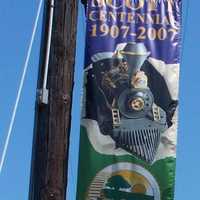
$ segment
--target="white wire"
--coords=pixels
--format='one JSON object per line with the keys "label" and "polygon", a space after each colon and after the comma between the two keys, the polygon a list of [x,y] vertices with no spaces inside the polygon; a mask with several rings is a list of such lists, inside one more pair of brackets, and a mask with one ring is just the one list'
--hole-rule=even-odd
{"label": "white wire", "polygon": [[15,103],[12,114],[11,119],[9,126],[7,135],[3,149],[3,151],[0,162],[0,174],[1,174],[4,164],[6,155],[7,153],[9,143],[14,123],[17,110],[23,87],[26,74],[29,62],[32,49],[33,44],[35,37],[36,32],[38,24],[39,18],[41,11],[43,0],[40,0],[40,1],[37,12],[36,18],[34,24],[32,33],[31,38],[28,49],[26,59],[24,64],[23,71],[20,82],[19,86]]}
{"label": "white wire", "polygon": [[54,6],[54,0],[51,0],[50,7],[50,14],[48,34],[47,45],[47,49],[45,63],[44,79],[43,85],[43,89],[45,90],[47,85],[48,67],[49,66],[50,52],[51,43],[52,33],[52,28],[53,22],[54,8],[55,4]]}

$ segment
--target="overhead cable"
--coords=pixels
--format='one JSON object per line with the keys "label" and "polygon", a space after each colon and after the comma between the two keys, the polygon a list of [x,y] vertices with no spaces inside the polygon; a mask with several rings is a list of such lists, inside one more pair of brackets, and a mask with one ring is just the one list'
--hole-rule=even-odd
{"label": "overhead cable", "polygon": [[8,148],[10,140],[11,134],[12,134],[13,126],[15,121],[16,113],[18,108],[19,102],[21,95],[25,79],[27,71],[32,50],[33,43],[35,38],[36,32],[38,25],[40,14],[41,13],[43,0],[40,0],[37,11],[36,17],[34,23],[33,29],[29,45],[25,61],[23,68],[23,72],[21,77],[19,85],[15,102],[10,121],[8,131],[6,135],[6,138],[5,143],[3,147],[3,152],[0,161],[0,174],[1,174],[4,164],[7,153]]}

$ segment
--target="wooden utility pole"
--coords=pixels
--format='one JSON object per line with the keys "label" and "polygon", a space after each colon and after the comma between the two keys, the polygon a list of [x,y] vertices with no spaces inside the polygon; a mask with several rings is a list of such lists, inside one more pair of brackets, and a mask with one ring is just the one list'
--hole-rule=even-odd
{"label": "wooden utility pole", "polygon": [[47,47],[50,12],[50,0],[46,0],[44,10],[43,31],[39,71],[38,82],[38,92],[35,113],[35,122],[33,143],[32,162],[30,186],[29,196],[29,200],[65,200],[66,196],[67,177],[68,165],[68,157],[69,139],[71,116],[72,95],[75,57],[76,30],[77,18],[77,0],[55,0],[54,4],[53,25],[51,41],[50,56],[47,80],[48,102],[46,103],[41,102],[40,95],[44,80],[45,68],[45,63]]}

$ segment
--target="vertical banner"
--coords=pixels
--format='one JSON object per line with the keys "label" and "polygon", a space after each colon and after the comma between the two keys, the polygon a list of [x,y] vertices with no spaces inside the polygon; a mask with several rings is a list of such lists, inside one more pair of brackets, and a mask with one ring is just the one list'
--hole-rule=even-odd
{"label": "vertical banner", "polygon": [[85,61],[85,71],[80,140],[80,146],[79,169],[77,191],[77,200],[174,200],[177,126],[178,89],[180,54],[181,0],[87,0],[86,18],[87,26]]}

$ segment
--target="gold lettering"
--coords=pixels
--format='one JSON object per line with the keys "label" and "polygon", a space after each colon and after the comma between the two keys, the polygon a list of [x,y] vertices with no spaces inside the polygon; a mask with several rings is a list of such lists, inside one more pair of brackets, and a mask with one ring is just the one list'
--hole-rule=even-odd
{"label": "gold lettering", "polygon": [[147,14],[146,17],[146,23],[149,24],[154,24],[154,19],[152,18],[154,18],[151,14]]}
{"label": "gold lettering", "polygon": [[158,14],[156,14],[155,19],[155,24],[160,24],[160,15]]}
{"label": "gold lettering", "polygon": [[133,23],[135,18],[135,15],[132,13],[128,13],[128,18],[127,19],[128,23]]}
{"label": "gold lettering", "polygon": [[148,11],[152,11],[156,10],[157,5],[157,1],[155,0],[149,0],[148,3]]}
{"label": "gold lettering", "polygon": [[144,0],[138,0],[138,3],[134,2],[136,1],[129,0],[125,0],[125,3],[127,7],[133,10],[137,10],[143,8],[144,6]]}
{"label": "gold lettering", "polygon": [[[106,0],[106,4],[112,8],[114,9],[118,9],[122,7],[123,6],[121,1],[117,0]],[[120,3],[117,3],[118,2]]]}
{"label": "gold lettering", "polygon": [[169,13],[172,13],[174,2],[174,0],[166,0],[167,5],[167,9]]}
{"label": "gold lettering", "polygon": [[[145,0],[91,0],[91,6],[94,7],[99,7],[99,8],[108,6],[114,9],[119,9],[123,7],[124,6],[125,6],[130,9],[132,10],[136,10],[140,9],[144,7]],[[153,2],[157,0],[150,0],[149,7],[149,9],[154,10],[154,9],[156,5],[157,4]]]}
{"label": "gold lettering", "polygon": [[99,14],[99,20],[101,21],[105,21],[103,22],[107,21],[107,15],[106,11],[100,11]]}
{"label": "gold lettering", "polygon": [[113,21],[117,21],[117,18],[116,13],[110,12],[109,11],[109,16]]}
{"label": "gold lettering", "polygon": [[168,25],[170,24],[169,20],[167,16],[164,16],[163,21],[162,19],[163,22],[161,23]]}
{"label": "gold lettering", "polygon": [[144,15],[138,14],[137,15],[137,16],[140,21],[140,22],[144,23],[145,21]]}
{"label": "gold lettering", "polygon": [[119,15],[120,22],[124,22],[125,21],[126,13],[125,12],[122,12],[118,13]]}
{"label": "gold lettering", "polygon": [[96,12],[97,11],[91,11],[89,14],[89,19],[92,21],[97,21],[97,18],[95,17],[96,15],[95,16]]}

